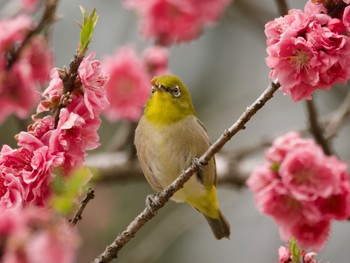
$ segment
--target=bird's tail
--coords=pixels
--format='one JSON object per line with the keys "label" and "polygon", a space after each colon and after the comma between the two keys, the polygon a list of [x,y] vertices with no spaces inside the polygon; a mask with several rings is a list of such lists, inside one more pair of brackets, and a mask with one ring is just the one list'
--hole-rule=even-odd
{"label": "bird's tail", "polygon": [[203,214],[206,219],[208,222],[213,232],[213,233],[217,239],[221,239],[225,237],[225,238],[229,239],[230,235],[230,226],[227,220],[222,214],[219,210],[219,218],[213,218]]}

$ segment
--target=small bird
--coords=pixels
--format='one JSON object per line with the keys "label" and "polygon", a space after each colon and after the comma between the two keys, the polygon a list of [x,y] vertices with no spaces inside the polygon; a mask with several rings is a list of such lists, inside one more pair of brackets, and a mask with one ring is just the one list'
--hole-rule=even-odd
{"label": "small bird", "polygon": [[[171,75],[161,75],[153,78],[151,82],[152,86],[151,95],[146,103],[143,115],[140,120],[135,132],[135,144],[140,165],[145,176],[152,188],[156,191],[161,191],[169,185],[180,175],[182,171],[190,166],[194,159],[200,157],[211,145],[210,140],[203,125],[196,115],[190,94],[183,82],[177,76]],[[207,165],[197,171],[185,184],[183,188],[179,190],[173,195],[172,200],[178,202],[186,202],[202,213],[207,220],[216,238],[220,239],[224,237],[229,238],[230,234],[230,227],[228,222],[219,209],[216,185],[217,180],[215,159],[213,157]]]}

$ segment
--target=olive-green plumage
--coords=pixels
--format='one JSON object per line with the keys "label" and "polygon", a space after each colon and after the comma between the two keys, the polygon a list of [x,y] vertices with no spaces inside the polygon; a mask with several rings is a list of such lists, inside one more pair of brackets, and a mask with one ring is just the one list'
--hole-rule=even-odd
{"label": "olive-green plumage", "polygon": [[[146,104],[143,116],[140,120],[135,133],[135,144],[141,167],[146,178],[154,190],[161,191],[175,180],[182,171],[190,166],[194,157],[199,157],[210,147],[210,140],[203,125],[196,116],[189,91],[178,77],[171,75],[163,75],[152,79],[152,91],[149,99]],[[178,202],[187,202],[203,214],[211,227],[216,238],[220,239],[224,237],[229,238],[230,232],[230,227],[227,221],[220,211],[218,203],[216,187],[216,169],[215,160],[213,157],[206,166],[204,166],[202,173],[198,173],[190,178],[185,184],[183,188],[177,191],[171,199]]]}

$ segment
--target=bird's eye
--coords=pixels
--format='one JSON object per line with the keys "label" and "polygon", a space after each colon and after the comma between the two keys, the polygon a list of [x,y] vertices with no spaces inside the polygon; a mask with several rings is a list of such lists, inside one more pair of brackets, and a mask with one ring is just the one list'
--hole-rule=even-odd
{"label": "bird's eye", "polygon": [[180,88],[177,86],[170,88],[169,90],[173,97],[177,97],[176,98],[180,96],[181,94]]}
{"label": "bird's eye", "polygon": [[152,94],[156,92],[156,88],[152,86],[151,92]]}

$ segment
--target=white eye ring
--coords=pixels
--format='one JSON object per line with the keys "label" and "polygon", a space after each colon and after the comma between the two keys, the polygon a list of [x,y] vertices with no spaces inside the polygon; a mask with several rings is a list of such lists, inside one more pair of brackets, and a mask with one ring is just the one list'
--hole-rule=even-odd
{"label": "white eye ring", "polygon": [[170,90],[169,90],[173,97],[177,97],[176,98],[180,96],[181,94],[180,88],[177,86],[173,86],[175,87],[170,88]]}

